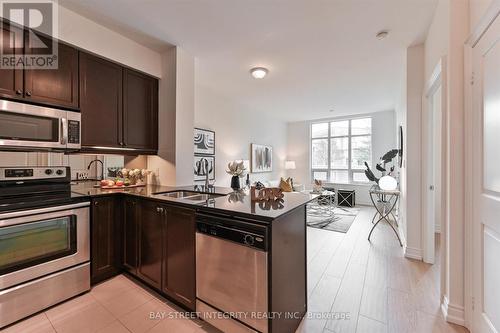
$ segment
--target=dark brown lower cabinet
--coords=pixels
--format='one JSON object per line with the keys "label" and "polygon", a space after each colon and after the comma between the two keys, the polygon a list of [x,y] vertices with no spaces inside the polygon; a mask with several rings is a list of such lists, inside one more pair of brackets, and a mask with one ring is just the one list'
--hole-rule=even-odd
{"label": "dark brown lower cabinet", "polygon": [[164,293],[194,311],[195,307],[196,290],[195,286],[196,282],[195,277],[195,213],[193,210],[176,207],[167,207],[165,215],[164,237],[165,241],[163,256],[163,282],[162,289]]}
{"label": "dark brown lower cabinet", "polygon": [[92,199],[92,221],[91,225],[92,241],[91,263],[92,271],[92,283],[96,283],[113,276],[124,270],[191,310],[195,310],[196,287],[195,270],[195,210],[164,204],[156,201],[130,197],[106,196]]}
{"label": "dark brown lower cabinet", "polygon": [[138,261],[137,276],[156,289],[161,290],[162,274],[163,235],[164,207],[155,201],[139,200],[139,222],[138,245],[139,249],[138,254]]}
{"label": "dark brown lower cabinet", "polygon": [[123,216],[123,254],[123,266],[125,270],[137,276],[138,258],[138,235],[139,231],[138,208],[138,201],[134,198],[125,197],[124,201]]}
{"label": "dark brown lower cabinet", "polygon": [[121,268],[121,250],[122,242],[119,236],[122,232],[121,227],[121,210],[116,208],[120,207],[120,198],[111,196],[92,199],[91,218],[91,282],[94,284],[111,277],[119,273]]}

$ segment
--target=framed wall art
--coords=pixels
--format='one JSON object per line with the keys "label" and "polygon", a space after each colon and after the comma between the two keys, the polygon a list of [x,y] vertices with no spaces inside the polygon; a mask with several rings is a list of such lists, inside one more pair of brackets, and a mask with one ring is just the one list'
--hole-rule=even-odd
{"label": "framed wall art", "polygon": [[202,155],[215,155],[215,132],[206,129],[194,128],[194,153]]}
{"label": "framed wall art", "polygon": [[205,156],[195,155],[194,158],[193,170],[194,172],[194,181],[202,181],[206,179],[207,172],[209,175],[209,180],[215,180],[215,156]]}
{"label": "framed wall art", "polygon": [[251,144],[251,168],[253,173],[268,172],[272,171],[273,147],[266,145],[255,144]]}

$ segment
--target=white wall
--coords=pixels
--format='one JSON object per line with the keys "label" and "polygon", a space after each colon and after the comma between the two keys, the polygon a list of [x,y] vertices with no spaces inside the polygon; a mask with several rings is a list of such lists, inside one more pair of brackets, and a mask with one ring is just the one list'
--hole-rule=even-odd
{"label": "white wall", "polygon": [[441,59],[444,56],[448,54],[448,43],[450,31],[450,25],[449,27],[450,17],[449,9],[450,7],[450,0],[439,0],[425,43],[425,69],[424,76],[426,80],[430,78],[434,69]]}
{"label": "white wall", "polygon": [[[311,121],[303,121],[299,122],[289,122],[287,128],[287,139],[288,141],[287,158],[296,162],[296,170],[288,170],[288,175],[294,178],[295,182],[303,184],[310,190],[312,182],[310,171],[310,127]],[[381,112],[371,113],[334,118],[341,119],[363,116],[372,117],[372,165],[375,166],[379,161],[380,157],[388,151],[397,147],[396,134],[396,121],[395,110]],[[360,204],[371,204],[368,191],[370,185],[333,184],[338,188],[352,189],[356,190],[356,202]],[[321,120],[314,120],[315,122]]]}
{"label": "white wall", "polygon": [[476,28],[478,24],[490,5],[493,3],[493,0],[470,0],[469,4],[470,10],[469,17],[470,23],[470,27],[469,31],[471,32]]}
{"label": "white wall", "polygon": [[270,115],[263,119],[254,115],[253,111],[230,97],[215,91],[201,84],[197,80],[195,104],[195,126],[215,131],[216,149],[216,185],[230,187],[230,176],[225,172],[228,163],[233,160],[250,160],[250,143],[264,144],[273,146],[273,171],[268,173],[250,173],[250,181],[279,179],[280,176],[285,176],[284,164],[287,150],[287,126],[285,122]]}
{"label": "white wall", "polygon": [[400,198],[398,216],[398,222],[400,234],[402,238],[403,244],[406,244],[407,226],[407,213],[406,215],[407,207],[407,167],[406,169],[407,161],[407,80],[407,49],[401,54],[404,69],[400,84],[400,93],[399,100],[396,106],[396,136],[399,136],[399,126],[402,126],[403,132],[403,157],[402,166],[399,171],[400,189]]}
{"label": "white wall", "polygon": [[421,258],[422,252],[421,227],[422,229],[421,198],[421,184],[422,180],[421,175],[422,160],[421,151],[421,126],[422,96],[425,82],[424,77],[424,46],[421,44],[407,48],[407,73],[406,100],[407,104],[406,109],[406,147],[405,156],[406,188],[404,201],[406,201],[406,255],[417,259]]}
{"label": "white wall", "polygon": [[128,38],[90,20],[64,7],[59,6],[58,38],[64,41],[86,50],[120,63],[145,72],[157,77],[161,77],[161,59],[160,54]]}
{"label": "white wall", "polygon": [[[443,240],[446,255],[442,264],[443,269],[442,280],[443,308],[447,320],[461,325],[465,325],[464,272],[464,108],[464,44],[469,34],[469,19],[478,20],[485,5],[479,5],[467,0],[440,0],[425,42],[425,81],[429,80],[432,72],[438,63],[441,57],[445,56],[447,65],[447,76],[445,84],[447,99],[447,109],[443,110],[446,123],[446,139],[443,147],[446,151],[444,166],[447,187],[444,192],[446,199],[446,219],[441,226],[441,231],[444,235]],[[414,191],[408,184],[408,192]],[[408,229],[408,238],[411,233]],[[423,128],[424,134],[427,129]]]}
{"label": "white wall", "polygon": [[449,201],[447,228],[447,238],[446,245],[448,249],[446,295],[449,303],[446,316],[448,320],[463,325],[465,316],[464,309],[465,302],[464,295],[464,213],[464,191],[465,187],[464,172],[465,161],[464,92],[464,45],[469,33],[469,13],[468,0],[453,0],[450,6],[450,32],[448,52],[448,87],[447,102],[448,108],[446,118],[448,122],[447,169],[449,191],[447,196]]}
{"label": "white wall", "polygon": [[188,185],[193,183],[193,172],[192,168],[194,151],[193,144],[195,76],[195,59],[179,47],[173,47],[162,55],[162,79],[160,83],[159,137],[159,147],[158,156],[148,156],[148,169],[154,172],[156,177],[152,179],[154,183],[165,185]]}

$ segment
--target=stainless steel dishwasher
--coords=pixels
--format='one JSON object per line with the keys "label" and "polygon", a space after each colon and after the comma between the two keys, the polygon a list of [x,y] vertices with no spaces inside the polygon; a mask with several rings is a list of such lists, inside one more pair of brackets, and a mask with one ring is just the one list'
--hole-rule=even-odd
{"label": "stainless steel dishwasher", "polygon": [[196,249],[196,274],[197,296],[197,311],[201,313],[202,318],[224,332],[268,332],[268,272],[267,231],[265,227],[237,220],[206,215],[197,215]]}

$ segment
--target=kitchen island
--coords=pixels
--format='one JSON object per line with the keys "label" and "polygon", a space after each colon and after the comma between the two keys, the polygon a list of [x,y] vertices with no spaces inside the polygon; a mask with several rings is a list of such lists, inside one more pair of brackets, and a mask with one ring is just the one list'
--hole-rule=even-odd
{"label": "kitchen island", "polygon": [[301,193],[286,193],[282,200],[267,202],[253,202],[248,192],[234,192],[230,189],[215,187],[207,189],[202,186],[172,187],[151,185],[123,190],[105,190],[93,187],[94,183],[87,182],[74,185],[72,191],[89,196],[92,202],[92,281],[97,282],[124,271],[190,311],[196,311],[199,316],[224,332],[294,332],[307,310],[306,231],[306,204],[314,197]]}

